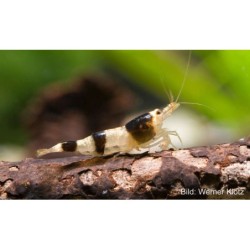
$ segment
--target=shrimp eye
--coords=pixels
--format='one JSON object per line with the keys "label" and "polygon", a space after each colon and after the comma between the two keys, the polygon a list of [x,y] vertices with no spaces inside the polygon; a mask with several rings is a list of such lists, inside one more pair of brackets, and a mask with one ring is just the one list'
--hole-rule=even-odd
{"label": "shrimp eye", "polygon": [[157,115],[160,115],[161,113],[160,109],[159,111],[158,109],[156,112]]}

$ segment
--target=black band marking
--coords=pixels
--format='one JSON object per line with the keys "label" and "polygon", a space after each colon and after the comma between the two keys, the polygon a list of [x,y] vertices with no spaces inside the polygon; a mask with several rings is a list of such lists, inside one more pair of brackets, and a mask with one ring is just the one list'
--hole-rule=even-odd
{"label": "black band marking", "polygon": [[151,114],[150,113],[146,113],[142,115],[141,115],[127,123],[125,126],[127,130],[133,137],[136,141],[140,143],[144,143],[148,141],[154,137],[155,136],[155,132],[153,124],[153,118]]}
{"label": "black band marking", "polygon": [[63,151],[72,152],[76,151],[77,145],[76,141],[66,141],[68,142],[64,142],[62,143],[62,147]]}
{"label": "black band marking", "polygon": [[100,132],[96,132],[92,134],[93,139],[94,139],[96,150],[96,152],[100,154],[104,154],[104,152],[106,141],[106,135],[105,131],[98,131]]}

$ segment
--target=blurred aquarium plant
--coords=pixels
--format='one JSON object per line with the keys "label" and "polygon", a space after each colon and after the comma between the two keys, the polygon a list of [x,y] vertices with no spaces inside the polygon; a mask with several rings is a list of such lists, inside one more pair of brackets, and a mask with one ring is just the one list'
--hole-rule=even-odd
{"label": "blurred aquarium plant", "polygon": [[[102,70],[107,67],[130,79],[130,81],[162,99],[163,103],[169,103],[163,85],[177,97],[183,81],[188,59],[188,51],[137,50],[89,51],[42,51],[0,51],[0,145],[25,145],[27,141],[27,136],[20,124],[21,114],[30,99],[40,91],[44,86],[54,82],[67,82],[76,76],[81,75],[90,70]],[[195,113],[220,126],[226,130],[229,129],[233,135],[228,140],[248,135],[250,130],[249,124],[250,120],[250,85],[249,81],[250,67],[250,51],[233,51],[220,50],[216,51],[192,51],[191,61],[183,90],[179,101],[203,104],[211,108],[194,105],[190,105],[184,108],[195,110]],[[184,125],[186,120],[178,121]],[[148,99],[143,101],[147,103]]]}

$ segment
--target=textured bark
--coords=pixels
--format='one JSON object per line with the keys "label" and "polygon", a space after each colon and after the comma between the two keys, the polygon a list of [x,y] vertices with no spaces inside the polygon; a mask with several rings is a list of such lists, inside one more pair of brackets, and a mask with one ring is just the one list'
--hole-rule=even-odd
{"label": "textured bark", "polygon": [[250,197],[250,137],[231,144],[225,144],[206,147],[198,147],[174,151],[164,151],[159,153],[138,155],[134,156],[128,155],[99,158],[93,158],[82,156],[78,156],[53,159],[34,159],[30,158],[23,161],[14,163],[10,162],[0,162],[0,198],[5,199],[124,199],[162,199],[171,198],[188,199],[192,198],[233,199],[245,199]]}

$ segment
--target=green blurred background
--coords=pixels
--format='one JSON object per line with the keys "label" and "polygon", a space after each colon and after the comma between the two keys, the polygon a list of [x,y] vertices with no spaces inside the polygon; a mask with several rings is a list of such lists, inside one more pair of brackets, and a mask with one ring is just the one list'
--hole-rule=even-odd
{"label": "green blurred background", "polygon": [[[173,92],[174,96],[177,96],[183,81],[188,59],[189,51],[126,51],[107,51],[0,51],[0,156],[4,146],[17,145],[24,149],[27,142],[27,133],[20,124],[21,115],[30,100],[39,93],[43,87],[56,81],[66,84],[75,77],[90,71],[108,68],[129,79],[132,83],[156,96],[167,104],[168,100],[164,88]],[[228,139],[224,138],[224,142],[249,135],[250,130],[249,126],[250,118],[249,112],[250,106],[250,85],[249,81],[250,69],[250,51],[192,51],[191,61],[183,90],[179,101],[201,103],[211,108],[195,105],[188,105],[184,109],[192,110],[196,117],[202,117],[215,126],[220,127],[222,132],[227,131]],[[185,124],[185,120],[179,122]]]}

